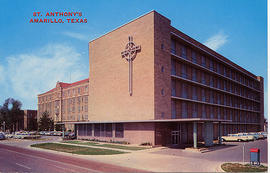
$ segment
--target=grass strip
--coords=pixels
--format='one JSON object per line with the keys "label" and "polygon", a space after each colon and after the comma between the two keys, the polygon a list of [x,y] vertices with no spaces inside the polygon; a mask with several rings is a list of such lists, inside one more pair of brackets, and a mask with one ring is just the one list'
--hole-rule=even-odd
{"label": "grass strip", "polygon": [[65,143],[76,144],[85,145],[94,146],[98,144],[97,142],[88,142],[74,141],[65,141],[61,143]]}
{"label": "grass strip", "polygon": [[258,166],[252,166],[249,164],[245,164],[245,165],[237,163],[225,163],[221,165],[221,168],[226,172],[263,172],[267,171],[268,167],[262,165]]}
{"label": "grass strip", "polygon": [[87,147],[75,146],[62,144],[56,143],[44,143],[40,144],[34,144],[30,146],[33,147],[34,147],[46,149],[57,151],[70,153],[74,154],[87,155],[110,155],[119,154],[128,153],[126,152],[118,151],[106,149],[102,149],[96,148]]}
{"label": "grass strip", "polygon": [[146,147],[142,147],[128,146],[119,145],[109,144],[101,144],[94,142],[89,142],[73,141],[64,141],[66,142],[62,142],[65,143],[78,144],[82,145],[97,146],[108,148],[113,148],[117,149],[130,150],[134,151],[147,149]]}
{"label": "grass strip", "polygon": [[107,144],[100,144],[102,145],[97,145],[99,146],[109,148],[113,148],[127,150],[132,150],[134,151],[139,150],[143,150],[148,148],[142,147],[128,146],[119,145]]}

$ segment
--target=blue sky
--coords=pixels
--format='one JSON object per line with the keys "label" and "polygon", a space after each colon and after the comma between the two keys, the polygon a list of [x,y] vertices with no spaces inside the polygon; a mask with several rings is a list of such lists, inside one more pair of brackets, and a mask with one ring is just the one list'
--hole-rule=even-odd
{"label": "blue sky", "polygon": [[[117,0],[112,1],[104,0],[89,1],[83,0],[60,0],[54,1],[50,0],[42,1],[27,0],[23,1],[17,0],[0,0],[0,104],[2,104],[6,98],[11,97],[22,101],[24,109],[37,109],[37,94],[48,90],[55,87],[56,81],[71,82],[89,77],[88,76],[89,65],[88,58],[88,42],[93,39],[98,37],[137,17],[150,11],[155,10],[170,19],[173,26],[202,43],[207,45],[218,52],[256,75],[265,77],[265,112],[267,112],[267,27],[267,7],[266,0],[176,0],[161,1],[153,0],[135,0],[131,1]],[[52,24],[48,23],[44,24],[29,23],[30,19],[33,18],[33,12],[41,11],[45,15],[46,12],[82,12],[82,18],[87,18],[87,23],[74,23]]]}

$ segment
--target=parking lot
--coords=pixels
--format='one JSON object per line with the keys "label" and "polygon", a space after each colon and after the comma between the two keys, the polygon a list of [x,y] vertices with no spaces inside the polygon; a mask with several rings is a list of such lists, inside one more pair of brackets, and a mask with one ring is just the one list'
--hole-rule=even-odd
{"label": "parking lot", "polygon": [[264,163],[268,163],[267,156],[268,149],[267,148],[267,139],[263,139],[265,140],[259,140],[247,142],[223,142],[225,146],[218,147],[214,147],[212,148],[214,149],[209,152],[204,153],[190,152],[186,151],[183,149],[178,149],[168,148],[154,152],[152,153],[160,154],[177,156],[186,157],[200,158],[206,160],[212,161],[229,162],[242,162],[243,160],[243,145],[244,147],[244,160],[245,162],[249,162],[250,156],[250,151],[249,153],[250,148],[258,148],[260,149],[261,157],[261,162]]}

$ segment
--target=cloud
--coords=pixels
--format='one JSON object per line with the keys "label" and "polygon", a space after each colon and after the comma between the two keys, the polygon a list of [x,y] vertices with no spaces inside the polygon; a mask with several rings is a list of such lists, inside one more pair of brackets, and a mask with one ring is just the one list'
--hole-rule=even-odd
{"label": "cloud", "polygon": [[70,37],[73,38],[83,41],[89,41],[89,40],[85,35],[78,33],[66,31],[64,32],[62,32],[62,34]]}
{"label": "cloud", "polygon": [[37,103],[37,95],[47,91],[55,87],[57,81],[69,82],[71,72],[72,81],[71,82],[83,79],[88,73],[87,67],[81,63],[81,55],[72,47],[66,45],[56,44],[49,44],[38,50],[31,53],[14,55],[6,58],[7,59],[6,76],[15,95],[21,98],[23,103],[29,103],[32,107],[36,107]]}
{"label": "cloud", "polygon": [[216,51],[217,50],[225,44],[228,40],[228,36],[226,35],[221,31],[220,32],[214,35],[207,39],[205,43],[204,44],[208,47]]}
{"label": "cloud", "polygon": [[5,82],[5,74],[4,67],[0,65],[0,84]]}

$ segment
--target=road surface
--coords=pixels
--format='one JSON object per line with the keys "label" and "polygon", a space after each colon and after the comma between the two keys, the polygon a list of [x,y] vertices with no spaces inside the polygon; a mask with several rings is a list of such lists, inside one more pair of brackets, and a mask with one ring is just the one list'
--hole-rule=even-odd
{"label": "road surface", "polygon": [[261,163],[268,163],[267,156],[268,151],[267,147],[267,139],[263,139],[265,140],[260,140],[249,142],[224,142],[226,145],[223,147],[217,148],[213,151],[208,152],[204,153],[199,153],[187,152],[180,149],[172,149],[170,148],[162,150],[157,152],[152,153],[161,154],[179,156],[195,158],[199,158],[203,160],[213,161],[226,162],[242,162],[243,160],[243,145],[244,147],[244,160],[245,162],[249,162],[250,158],[250,148],[258,148],[260,149],[260,153]]}
{"label": "road surface", "polygon": [[145,172],[145,171],[129,168],[102,163],[74,157],[51,153],[40,151],[11,146],[0,144],[0,172],[59,172]]}

